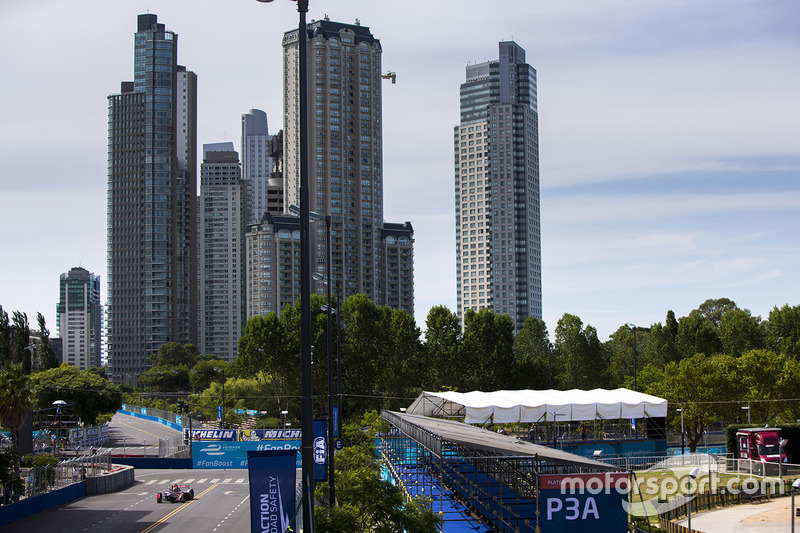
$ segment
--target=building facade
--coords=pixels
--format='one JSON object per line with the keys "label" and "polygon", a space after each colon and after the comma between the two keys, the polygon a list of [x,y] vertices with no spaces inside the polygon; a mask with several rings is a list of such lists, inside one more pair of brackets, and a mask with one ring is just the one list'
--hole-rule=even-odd
{"label": "building facade", "polygon": [[[381,44],[364,25],[333,22],[327,19],[308,24],[308,116],[310,209],[318,214],[331,216],[332,282],[341,281],[345,297],[357,293],[364,293],[378,305],[389,305],[386,269],[386,243],[384,239],[383,203]],[[283,160],[284,208],[287,213],[290,205],[299,205],[299,111],[298,30],[284,34],[284,110]],[[326,227],[318,222],[311,230],[312,269],[326,275]],[[413,252],[406,255],[412,267],[412,274],[394,282],[392,301],[398,303],[400,309],[413,313]],[[413,230],[409,235],[408,245],[413,248]]]}
{"label": "building facade", "polygon": [[238,340],[242,333],[244,324],[244,233],[246,221],[246,184],[242,178],[238,155],[231,142],[203,145],[203,162],[201,166],[201,192],[199,201],[200,217],[199,237],[200,245],[200,352],[208,355],[212,354],[229,361],[234,361],[237,353]]}
{"label": "building facade", "polygon": [[57,327],[61,341],[60,361],[82,370],[101,366],[102,332],[102,310],[100,294],[100,278],[80,267],[74,267],[68,273],[60,275],[60,295],[57,310]]}
{"label": "building facade", "polygon": [[197,287],[196,188],[196,75],[177,64],[177,34],[166,29],[153,14],[139,15],[135,41],[134,82],[122,82],[121,93],[108,96],[108,316],[107,345],[112,379],[135,386],[137,377],[148,368],[150,355],[166,342],[197,343]]}
{"label": "building facade", "polygon": [[509,314],[518,331],[529,316],[542,317],[538,120],[536,70],[525,61],[525,51],[514,42],[499,42],[499,59],[468,66],[466,70],[466,81],[460,88],[460,123],[454,131],[457,281],[457,312],[462,321],[466,310],[489,308],[500,314]]}
{"label": "building facade", "polygon": [[258,223],[266,211],[276,215],[283,213],[283,190],[282,175],[274,173],[272,156],[270,155],[273,136],[269,135],[267,117],[266,113],[257,109],[252,109],[242,116],[242,135],[241,140],[242,162],[242,175],[248,186],[248,223]]}

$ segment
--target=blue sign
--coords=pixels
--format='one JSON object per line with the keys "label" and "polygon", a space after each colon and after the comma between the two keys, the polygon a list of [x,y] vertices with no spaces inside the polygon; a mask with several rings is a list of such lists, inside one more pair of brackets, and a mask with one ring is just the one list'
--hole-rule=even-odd
{"label": "blue sign", "polygon": [[339,437],[339,425],[340,427],[339,418],[339,410],[337,406],[333,406],[333,413],[334,435],[335,437]]}
{"label": "blue sign", "polygon": [[624,533],[628,531],[628,517],[622,502],[627,503],[627,492],[630,487],[628,473],[576,474],[544,475],[540,477],[540,512],[539,525],[542,533],[582,533],[588,531],[600,531],[610,533]]}
{"label": "blue sign", "polygon": [[254,451],[289,450],[296,457],[295,468],[302,468],[301,458],[298,452],[302,442],[298,440],[285,440],[283,441],[204,441],[192,443],[193,468],[200,469],[242,469],[248,467],[247,458],[247,452]]}
{"label": "blue sign", "polygon": [[327,481],[327,456],[328,452],[327,439],[327,424],[326,420],[314,420],[313,426],[314,432],[313,446],[314,478],[315,481]]}
{"label": "blue sign", "polygon": [[223,413],[222,412],[222,406],[217,406],[217,420],[222,420]]}
{"label": "blue sign", "polygon": [[271,451],[248,451],[247,456],[249,474],[251,522],[251,533],[283,533],[289,530],[294,530],[290,521],[294,515],[295,507],[295,457],[296,453],[288,450],[273,450]]}

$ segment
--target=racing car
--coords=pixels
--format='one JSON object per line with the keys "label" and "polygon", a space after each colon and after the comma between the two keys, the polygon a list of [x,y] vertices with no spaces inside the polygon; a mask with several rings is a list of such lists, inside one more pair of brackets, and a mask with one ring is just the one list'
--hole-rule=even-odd
{"label": "racing car", "polygon": [[169,502],[178,502],[182,503],[194,499],[194,493],[193,489],[189,488],[189,485],[183,485],[173,484],[170,488],[156,493],[156,503]]}

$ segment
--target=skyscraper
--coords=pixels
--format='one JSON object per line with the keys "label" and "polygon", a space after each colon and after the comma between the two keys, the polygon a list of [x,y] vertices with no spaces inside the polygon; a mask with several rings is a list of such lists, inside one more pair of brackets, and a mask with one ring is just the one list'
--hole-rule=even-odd
{"label": "skyscraper", "polygon": [[245,182],[241,177],[238,154],[234,151],[233,142],[203,144],[203,161],[201,167],[200,224],[199,230],[200,250],[200,353],[212,354],[231,362],[236,357],[238,341],[244,327],[244,230],[246,222],[246,195]]}
{"label": "skyscraper", "polygon": [[242,134],[241,141],[242,163],[242,176],[247,185],[248,195],[248,223],[258,223],[265,212],[269,212],[275,215],[283,213],[283,183],[281,174],[273,171],[273,163],[270,154],[270,146],[274,136],[269,136],[266,112],[256,109],[252,109],[242,116]]}
{"label": "skyscraper", "polygon": [[109,96],[108,173],[108,327],[107,344],[112,376],[115,381],[135,385],[137,376],[148,368],[150,355],[166,342],[197,343],[196,140],[196,75],[177,64],[177,35],[158,22],[155,14],[139,15],[134,41],[134,82],[122,82],[121,93]]}
{"label": "skyscraper", "polygon": [[460,123],[454,130],[457,280],[457,312],[462,321],[466,310],[488,308],[511,317],[518,331],[529,316],[542,317],[538,121],[536,70],[525,61],[525,52],[516,42],[499,42],[499,60],[470,65],[466,69],[466,81],[460,88]]}
{"label": "skyscraper", "polygon": [[[341,280],[344,294],[364,293],[380,306],[388,304],[386,265],[386,247],[383,216],[382,111],[381,44],[364,25],[333,22],[326,18],[308,25],[309,109],[309,182],[311,211],[332,216],[332,274],[334,281]],[[284,206],[299,205],[299,171],[298,30],[284,34],[284,148],[283,152]],[[402,309],[413,314],[413,229],[406,223],[406,241],[409,247],[404,255],[403,269],[411,269],[411,275],[398,276],[392,291],[396,294],[390,299]],[[325,275],[325,225],[317,224],[311,231],[312,268]]]}
{"label": "skyscraper", "polygon": [[81,370],[101,366],[102,322],[102,310],[100,296],[100,282],[99,277],[80,267],[74,267],[66,274],[60,275],[60,296],[57,308],[57,326],[62,343],[62,361]]}

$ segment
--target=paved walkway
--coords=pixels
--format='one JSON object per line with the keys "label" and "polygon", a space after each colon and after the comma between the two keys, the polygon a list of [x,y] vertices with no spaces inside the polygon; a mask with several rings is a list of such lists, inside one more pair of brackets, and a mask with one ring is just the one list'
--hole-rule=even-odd
{"label": "paved walkway", "polygon": [[[708,533],[774,533],[791,531],[791,497],[781,497],[767,502],[734,506],[692,515],[692,529],[699,532]],[[688,519],[678,521],[679,525],[688,526]],[[800,522],[795,526],[800,533]],[[800,500],[794,503],[799,504]]]}

